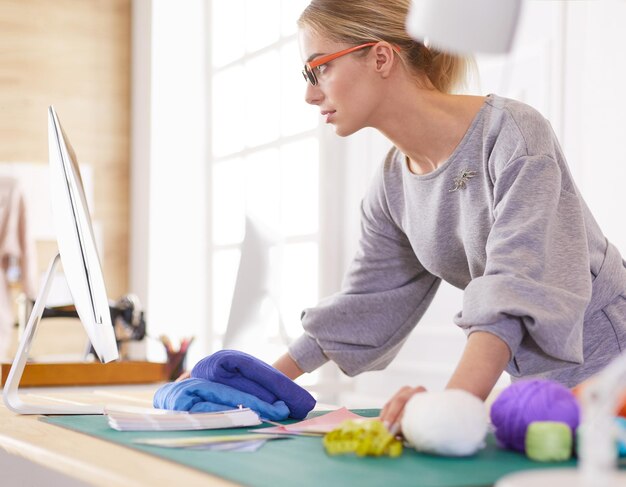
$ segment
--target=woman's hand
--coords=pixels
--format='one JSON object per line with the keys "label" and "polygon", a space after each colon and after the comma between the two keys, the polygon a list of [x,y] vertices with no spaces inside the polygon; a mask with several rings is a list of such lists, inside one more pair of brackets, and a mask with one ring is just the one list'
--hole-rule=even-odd
{"label": "woman's hand", "polygon": [[[486,332],[478,331],[470,334],[462,357],[446,389],[461,389],[473,394],[482,400],[486,399],[510,359],[510,351],[508,345],[500,337]],[[413,387],[405,386],[396,393],[385,405],[381,412],[380,418],[382,422],[386,424],[390,432],[395,435],[400,431],[400,424],[405,406],[413,395],[427,391],[423,386]]]}
{"label": "woman's hand", "polygon": [[426,392],[425,388],[421,386],[413,387],[406,386],[402,388],[386,403],[381,412],[380,419],[386,426],[392,435],[395,435],[399,433],[401,428],[401,421],[404,410],[406,404],[412,396],[418,393]]}
{"label": "woman's hand", "polygon": [[190,377],[190,372],[188,371],[184,372],[174,381],[177,382],[181,381]]}

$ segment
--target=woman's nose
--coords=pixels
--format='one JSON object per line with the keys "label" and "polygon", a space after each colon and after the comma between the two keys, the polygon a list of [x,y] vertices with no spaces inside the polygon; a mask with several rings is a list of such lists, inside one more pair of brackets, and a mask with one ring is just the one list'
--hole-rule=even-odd
{"label": "woman's nose", "polygon": [[305,93],[305,102],[312,105],[319,105],[322,99],[323,99],[323,95],[318,85],[313,85],[307,81]]}

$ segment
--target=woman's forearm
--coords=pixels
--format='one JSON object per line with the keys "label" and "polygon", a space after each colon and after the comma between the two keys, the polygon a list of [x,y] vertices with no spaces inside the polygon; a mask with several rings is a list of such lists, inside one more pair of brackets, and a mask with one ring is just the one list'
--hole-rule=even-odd
{"label": "woman's forearm", "polygon": [[502,339],[491,333],[479,331],[472,333],[469,337],[463,354],[456,369],[446,387],[448,389],[463,389],[473,394],[483,400],[487,398],[506,366],[510,359],[510,350],[508,346]]}
{"label": "woman's forearm", "polygon": [[272,366],[293,380],[300,376],[304,373],[298,366],[291,356],[287,353],[284,353]]}

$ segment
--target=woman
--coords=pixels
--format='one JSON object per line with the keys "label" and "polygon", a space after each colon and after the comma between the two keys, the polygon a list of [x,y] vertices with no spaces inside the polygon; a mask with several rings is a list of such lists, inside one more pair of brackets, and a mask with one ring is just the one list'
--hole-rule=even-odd
{"label": "woman", "polygon": [[[347,136],[364,127],[375,127],[394,143],[362,204],[362,232],[359,249],[345,279],[342,291],[303,313],[304,333],[273,366],[293,379],[333,359],[347,375],[383,368],[390,362],[431,301],[442,279],[464,290],[463,308],[453,319],[469,336],[463,355],[446,387],[463,389],[485,400],[504,369],[516,378],[535,376],[553,379],[572,387],[600,370],[626,346],[626,266],[617,250],[607,241],[580,196],[550,124],[530,106],[494,95],[480,97],[449,94],[466,69],[463,60],[428,48],[407,36],[404,25],[410,0],[313,0],[299,19],[301,52],[305,62],[306,102],[317,107],[339,136]],[[396,430],[406,401],[425,388],[414,385],[402,388],[385,404],[381,419]]]}

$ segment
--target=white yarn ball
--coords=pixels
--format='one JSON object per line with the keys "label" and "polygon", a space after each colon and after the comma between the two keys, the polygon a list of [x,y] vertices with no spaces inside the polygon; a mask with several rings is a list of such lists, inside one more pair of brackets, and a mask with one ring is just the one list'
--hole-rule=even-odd
{"label": "white yarn ball", "polygon": [[446,390],[438,392],[425,392],[415,394],[406,404],[401,424],[403,434],[408,443],[418,451],[447,456],[465,456],[473,454],[485,446],[485,439],[488,429],[488,417],[487,410],[482,401],[473,395],[463,390]]}

